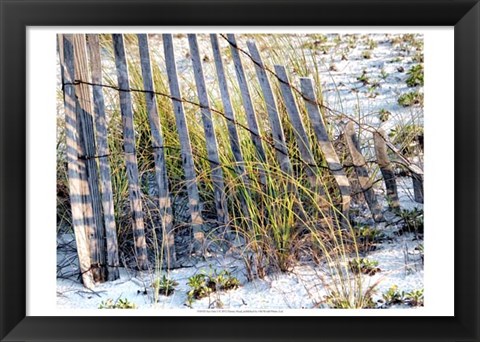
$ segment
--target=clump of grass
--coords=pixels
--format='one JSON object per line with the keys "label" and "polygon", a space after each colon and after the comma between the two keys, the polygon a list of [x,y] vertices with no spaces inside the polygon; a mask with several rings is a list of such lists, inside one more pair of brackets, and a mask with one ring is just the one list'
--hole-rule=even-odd
{"label": "clump of grass", "polygon": [[414,208],[413,210],[408,210],[404,209],[400,211],[399,215],[403,220],[403,226],[400,232],[412,232],[416,234],[424,234],[424,214],[423,209]]}
{"label": "clump of grass", "polygon": [[383,67],[380,72],[380,75],[382,80],[386,80],[386,79],[389,75]]}
{"label": "clump of grass", "polygon": [[380,121],[382,122],[386,122],[390,118],[391,112],[383,108],[379,111],[378,116]]}
{"label": "clump of grass", "polygon": [[403,94],[398,98],[398,102],[401,106],[406,107],[412,106],[415,105],[423,105],[424,97],[423,93],[417,92],[419,91],[413,91],[415,92],[410,92]]}
{"label": "clump of grass", "polygon": [[99,309],[135,309],[137,308],[135,304],[131,302],[126,298],[124,299],[120,298],[115,301],[110,298],[106,300],[101,302],[99,306]]}
{"label": "clump of grass", "polygon": [[422,126],[415,124],[398,124],[389,132],[389,136],[393,144],[396,145],[401,153],[406,156],[413,156],[417,152],[418,148],[423,149],[423,139],[424,131]]}
{"label": "clump of grass", "polygon": [[357,302],[357,307],[352,307],[351,301],[344,297],[338,292],[333,292],[325,297],[325,302],[330,308],[337,309],[350,309],[354,308],[361,309],[371,309],[377,307],[372,298],[370,293],[366,294],[361,297],[361,301]]}
{"label": "clump of grass", "polygon": [[176,286],[178,286],[178,282],[174,280],[167,278],[166,275],[163,275],[162,278],[157,278],[153,281],[151,285],[153,289],[155,294],[163,295],[165,296],[169,296],[173,294],[176,289]]}
{"label": "clump of grass", "polygon": [[372,50],[378,46],[377,40],[376,42],[374,39],[368,38],[366,43],[369,49]]}
{"label": "clump of grass", "polygon": [[424,72],[423,65],[421,64],[417,64],[419,65],[412,66],[407,73],[408,77],[406,80],[406,83],[409,87],[422,86],[424,85]]}
{"label": "clump of grass", "polygon": [[193,302],[194,299],[199,299],[203,298],[207,296],[214,291],[215,287],[214,283],[210,282],[206,274],[198,274],[191,276],[188,280],[187,284],[192,289],[187,293],[189,303]]}
{"label": "clump of grass", "polygon": [[370,83],[370,81],[366,70],[365,69],[363,70],[361,75],[357,77],[357,80],[361,82],[365,85]]}
{"label": "clump of grass", "polygon": [[194,300],[203,298],[208,296],[212,293],[218,291],[225,291],[238,288],[240,284],[239,280],[226,270],[222,270],[219,274],[206,275],[208,274],[201,273],[191,276],[188,280],[187,284],[191,288],[187,295],[187,302],[189,303],[190,307]]}
{"label": "clump of grass", "polygon": [[402,304],[411,306],[415,307],[424,305],[424,289],[415,289],[411,291],[407,292],[399,290],[397,285],[392,285],[386,292],[382,294],[384,306],[400,305]]}
{"label": "clump of grass", "polygon": [[370,251],[375,249],[375,244],[381,241],[382,238],[384,238],[384,234],[377,229],[369,226],[361,226],[356,230],[356,234],[358,243],[360,249],[364,251]]}
{"label": "clump of grass", "polygon": [[375,275],[376,273],[381,271],[381,269],[377,267],[378,265],[378,261],[372,260],[370,260],[366,258],[356,258],[350,261],[349,262],[349,266],[351,271],[356,274],[365,274],[371,276]]}
{"label": "clump of grass", "polygon": [[401,304],[404,302],[405,298],[405,292],[403,291],[399,291],[397,285],[392,285],[386,292],[382,294],[382,297],[384,301],[385,305],[392,305]]}
{"label": "clump of grass", "polygon": [[423,288],[421,289],[416,289],[406,293],[405,298],[405,302],[409,304],[411,306],[424,306],[424,290]]}

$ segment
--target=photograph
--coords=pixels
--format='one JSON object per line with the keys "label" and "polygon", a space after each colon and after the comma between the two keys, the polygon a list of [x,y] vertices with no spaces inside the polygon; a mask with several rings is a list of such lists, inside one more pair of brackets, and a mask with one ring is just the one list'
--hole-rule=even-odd
{"label": "photograph", "polygon": [[316,310],[340,309],[417,310],[424,307],[424,253],[424,196],[424,66],[424,33],[402,30],[377,32],[306,32],[164,33],[57,33],[56,57],[56,306],[58,310],[147,309],[168,315],[169,309],[186,316],[190,313],[287,313],[292,309],[303,309],[306,315]]}

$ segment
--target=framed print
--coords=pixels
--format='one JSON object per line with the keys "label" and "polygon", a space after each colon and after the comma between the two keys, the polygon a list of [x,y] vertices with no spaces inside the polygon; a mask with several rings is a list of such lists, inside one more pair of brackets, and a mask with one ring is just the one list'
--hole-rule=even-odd
{"label": "framed print", "polygon": [[1,48],[1,275],[0,335],[1,341],[48,340],[282,340],[369,341],[373,340],[424,341],[478,341],[478,217],[479,39],[480,6],[477,1],[242,1],[10,1],[0,0],[2,29]]}

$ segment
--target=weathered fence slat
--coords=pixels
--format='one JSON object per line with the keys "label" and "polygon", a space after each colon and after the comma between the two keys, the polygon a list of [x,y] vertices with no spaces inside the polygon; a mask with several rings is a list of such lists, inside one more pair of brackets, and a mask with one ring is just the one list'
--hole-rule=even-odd
{"label": "weathered fence slat", "polygon": [[345,134],[344,134],[347,146],[352,159],[353,164],[362,190],[366,201],[372,213],[375,222],[383,221],[381,206],[378,202],[372,187],[373,185],[367,171],[365,158],[363,156],[354,141],[356,135],[353,122],[349,121],[345,128]]}
{"label": "weathered fence slat", "polygon": [[207,155],[210,162],[214,191],[215,203],[218,221],[227,227],[229,224],[229,217],[227,203],[225,193],[225,189],[223,172],[221,167],[214,127],[205,81],[198,45],[196,34],[188,34],[188,38],[192,60],[195,81],[200,105],[205,137],[206,141]]}
{"label": "weathered fence slat", "polygon": [[392,143],[387,141],[386,143],[388,148],[393,151],[400,160],[401,164],[410,170],[413,183],[414,191],[414,200],[419,203],[423,203],[424,199],[423,198],[423,170],[418,166],[409,161],[406,157],[403,156],[400,152]]}
{"label": "weathered fence slat", "polygon": [[278,112],[276,101],[267,75],[264,64],[255,43],[252,41],[247,41],[247,46],[255,65],[256,74],[261,87],[267,111],[272,132],[273,143],[275,147],[277,158],[279,162],[281,170],[289,175],[293,175],[293,171],[286,144],[284,132]]}
{"label": "weathered fence slat", "polygon": [[301,158],[307,165],[305,170],[311,186],[315,192],[322,196],[325,195],[314,157],[312,151],[310,144],[296,101],[284,66],[278,65],[274,65],[275,72],[279,80],[280,88],[282,95],[290,121],[294,129],[294,133]]}
{"label": "weathered fence slat", "polygon": [[412,177],[414,192],[414,200],[418,203],[424,203],[423,179],[423,174],[412,173]]}
{"label": "weathered fence slat", "polygon": [[130,203],[132,214],[133,231],[135,240],[135,250],[137,254],[138,269],[144,270],[148,268],[148,263],[145,234],[144,221],[139,182],[138,168],[135,145],[135,136],[133,124],[133,112],[129,81],[129,75],[125,52],[123,34],[113,34],[112,37],[114,46],[115,60],[116,65],[119,91],[120,103],[123,125],[123,130],[124,150],[126,162],[126,167],[129,186],[129,191]]}
{"label": "weathered fence slat", "polygon": [[338,157],[330,140],[321,114],[319,109],[314,91],[312,79],[308,78],[300,78],[301,89],[312,126],[314,132],[329,168],[339,188],[340,193],[342,197],[342,212],[348,219],[348,214],[350,206],[351,197],[350,196],[350,184]]}
{"label": "weathered fence slat", "polygon": [[74,64],[73,39],[72,35],[59,35],[59,52],[63,79],[65,119],[66,127],[66,146],[68,169],[68,178],[70,201],[72,216],[72,221],[75,238],[80,270],[84,286],[88,288],[94,288],[94,281],[91,266],[89,247],[89,238],[86,232],[92,229],[87,226],[86,215],[91,215],[91,207],[87,211],[84,202],[89,195],[86,174],[85,161],[79,159],[80,151],[78,137],[75,86],[73,85],[74,77]]}
{"label": "weathered fence slat", "polygon": [[[239,52],[237,49],[236,39],[234,34],[228,34],[227,38],[230,44],[231,51],[236,73],[237,79],[239,86],[246,115],[248,127],[251,132],[251,138],[256,150],[259,159],[261,163],[266,163],[266,156],[260,135],[257,117],[253,105],[245,73]],[[260,167],[259,174],[261,183],[265,185],[267,184],[264,170]]]}
{"label": "weathered fence slat", "polygon": [[[99,189],[97,164],[95,158],[97,154],[96,150],[93,117],[92,96],[90,92],[90,87],[86,84],[80,83],[75,85],[77,100],[77,116],[78,122],[81,128],[80,140],[84,148],[84,152],[83,156],[86,160],[87,173],[92,205],[95,234],[91,235],[90,246],[91,265],[95,281],[104,282],[107,277],[107,272],[105,254],[105,229],[103,221],[103,217],[100,190]],[[75,80],[87,81],[90,80],[87,57],[87,53],[86,38],[84,34],[73,34],[74,52],[75,74]]]}
{"label": "weathered fence slat", "polygon": [[189,205],[194,241],[193,248],[196,253],[201,253],[204,246],[205,235],[202,229],[203,221],[200,208],[200,200],[197,183],[191,144],[182,101],[175,61],[172,34],[163,34],[163,42],[166,66],[173,108],[175,114],[177,129],[180,139],[181,149],[188,195],[189,199]]}
{"label": "weathered fence slat", "polygon": [[389,205],[392,210],[397,211],[401,208],[400,207],[397,189],[396,178],[387,153],[386,136],[383,130],[379,129],[378,131],[374,132],[373,136],[374,140],[374,144],[377,162],[380,168],[384,181],[386,189],[386,193]]}
{"label": "weathered fence slat", "polygon": [[248,177],[246,177],[245,170],[244,159],[242,154],[240,141],[237,129],[235,113],[234,113],[231,101],[222,58],[219,47],[218,39],[216,34],[211,34],[210,36],[216,69],[223,106],[224,112],[227,119],[227,125],[229,133],[230,143],[233,155],[236,162],[236,168],[237,174],[241,175],[248,184]]}
{"label": "weathered fence slat", "polygon": [[108,129],[105,111],[104,98],[102,90],[102,69],[101,62],[99,38],[97,34],[88,34],[87,37],[90,62],[93,95],[94,113],[96,132],[97,151],[99,163],[100,179],[102,201],[106,236],[106,246],[107,262],[108,280],[112,281],[119,278],[119,263],[117,233],[115,219],[111,178],[111,171],[108,157],[110,153],[107,139]]}
{"label": "weathered fence slat", "polygon": [[170,193],[169,192],[168,179],[164,149],[164,141],[159,117],[154,88],[148,38],[147,34],[138,34],[139,53],[141,62],[142,74],[145,92],[145,96],[152,138],[153,155],[155,167],[156,182],[158,186],[158,200],[161,219],[161,229],[162,243],[167,269],[176,265],[176,260],[173,225],[173,218]]}
{"label": "weathered fence slat", "polygon": [[[228,88],[228,85],[218,41],[217,34],[211,34],[210,37],[213,53],[217,75],[224,112],[226,119],[231,149],[236,163],[234,168],[238,176],[239,175],[246,192],[248,192],[250,182],[246,173],[244,160],[241,148],[241,145],[236,124],[236,117],[232,105]],[[244,217],[250,222],[250,215],[244,193],[240,193],[240,201]]]}

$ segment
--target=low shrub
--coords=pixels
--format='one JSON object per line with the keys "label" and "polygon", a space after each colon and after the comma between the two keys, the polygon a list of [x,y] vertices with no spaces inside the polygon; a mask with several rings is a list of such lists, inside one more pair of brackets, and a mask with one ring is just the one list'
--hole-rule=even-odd
{"label": "low shrub", "polygon": [[105,301],[102,301],[99,306],[99,309],[135,309],[137,308],[135,304],[130,302],[127,298],[124,299],[120,298],[115,301],[110,298]]}

